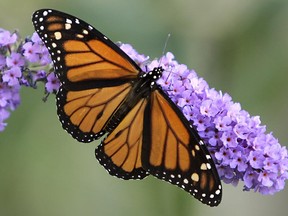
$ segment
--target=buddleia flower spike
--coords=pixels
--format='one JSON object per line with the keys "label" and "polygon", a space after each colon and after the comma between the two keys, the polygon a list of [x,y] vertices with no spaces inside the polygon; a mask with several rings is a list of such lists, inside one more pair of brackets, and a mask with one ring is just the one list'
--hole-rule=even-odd
{"label": "buddleia flower spike", "polygon": [[[198,76],[194,70],[190,70],[186,65],[178,63],[170,51],[164,56],[160,57],[164,70],[162,77],[157,81],[162,88],[169,96],[195,128],[206,145],[214,160],[220,178],[227,184],[237,185],[239,181],[244,181],[244,191],[253,190],[262,194],[273,194],[284,189],[285,183],[288,177],[288,158],[286,146],[281,146],[277,139],[270,133],[266,133],[266,125],[261,125],[260,116],[252,116],[246,111],[242,109],[240,104],[233,101],[230,95],[209,87],[206,81],[202,78]],[[153,60],[148,67],[149,70],[159,64],[158,60]],[[130,57],[135,61],[139,54],[135,51]],[[125,51],[127,45],[124,44],[120,47]]]}

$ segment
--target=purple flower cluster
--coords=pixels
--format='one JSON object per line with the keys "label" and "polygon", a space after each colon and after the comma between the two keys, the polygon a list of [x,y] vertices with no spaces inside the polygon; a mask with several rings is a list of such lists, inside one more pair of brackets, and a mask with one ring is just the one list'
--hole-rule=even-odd
{"label": "purple flower cluster", "polygon": [[180,64],[174,60],[173,54],[169,52],[157,60],[148,63],[146,57],[137,53],[130,45],[122,44],[120,47],[135,61],[146,71],[150,71],[155,67],[162,66],[165,70],[162,77],[157,82],[169,96],[178,106],[197,131],[207,145],[209,150],[213,157],[220,177],[225,183],[237,184],[239,180],[244,181],[244,190],[248,191],[252,189],[263,194],[273,194],[283,189],[288,175],[288,157],[286,148],[281,146],[271,133],[266,133],[266,128],[261,124],[259,116],[250,116],[248,112],[242,109],[239,103],[233,102],[231,97],[227,94],[209,87],[204,79],[198,77],[194,70],[189,70],[186,65]]}
{"label": "purple flower cluster", "polygon": [[0,131],[4,130],[7,124],[5,121],[10,117],[10,112],[16,109],[20,103],[20,97],[19,93],[22,86],[36,88],[38,82],[44,82],[46,89],[45,88],[46,93],[52,93],[57,91],[59,87],[59,81],[54,79],[54,72],[47,76],[47,71],[51,69],[51,60],[48,51],[36,33],[33,34],[32,37],[23,42],[17,33],[12,33],[4,29],[0,29]]}

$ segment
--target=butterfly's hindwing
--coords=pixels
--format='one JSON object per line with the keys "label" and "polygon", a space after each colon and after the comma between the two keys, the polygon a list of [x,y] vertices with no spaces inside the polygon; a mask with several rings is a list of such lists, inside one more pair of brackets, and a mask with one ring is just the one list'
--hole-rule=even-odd
{"label": "butterfly's hindwing", "polygon": [[57,112],[60,120],[64,129],[70,133],[74,138],[81,142],[90,142],[103,136],[106,132],[106,125],[113,113],[120,105],[123,101],[129,92],[131,88],[131,83],[127,83],[122,85],[112,87],[100,88],[95,88],[86,90],[72,91],[67,91],[62,85],[58,92],[56,97],[57,101]]}
{"label": "butterfly's hindwing", "polygon": [[147,99],[141,99],[124,118],[119,124],[102,142],[95,151],[96,157],[100,163],[111,175],[116,176],[120,178],[127,179],[142,179],[149,174],[142,168],[141,154],[142,150],[142,142],[143,138],[142,136],[143,126],[144,110],[147,103]]}
{"label": "butterfly's hindwing", "polygon": [[175,105],[161,89],[157,89],[152,94],[145,113],[144,131],[143,134],[142,162],[143,168],[156,177],[178,186],[191,194],[200,201],[211,206],[215,206],[219,204],[221,200],[221,183],[212,159],[202,140],[199,137],[194,129],[190,127],[189,123]]}

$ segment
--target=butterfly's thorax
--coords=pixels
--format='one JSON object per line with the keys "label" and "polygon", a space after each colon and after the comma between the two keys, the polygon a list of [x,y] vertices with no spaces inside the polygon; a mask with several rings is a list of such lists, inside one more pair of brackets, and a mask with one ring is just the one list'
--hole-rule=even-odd
{"label": "butterfly's thorax", "polygon": [[163,68],[161,67],[156,67],[151,71],[147,72],[143,72],[139,74],[139,78],[135,83],[131,92],[134,92],[140,96],[141,96],[141,98],[150,96],[150,93],[154,90],[155,90],[156,85],[156,81],[162,76]]}
{"label": "butterfly's thorax", "polygon": [[153,71],[145,72],[141,72],[136,80],[132,81],[132,87],[126,98],[124,100],[115,111],[111,118],[109,120],[104,128],[104,131],[109,132],[111,132],[118,124],[127,114],[142,98],[148,98],[151,96],[151,92],[155,90],[157,85],[156,82],[162,75],[163,69],[162,67],[157,67],[152,70]]}

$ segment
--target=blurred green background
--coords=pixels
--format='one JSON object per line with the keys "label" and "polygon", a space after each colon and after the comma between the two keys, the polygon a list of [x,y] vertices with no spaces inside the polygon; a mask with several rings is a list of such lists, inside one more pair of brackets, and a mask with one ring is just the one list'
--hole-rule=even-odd
{"label": "blurred green background", "polygon": [[[42,8],[54,8],[77,16],[85,20],[114,40],[132,44],[139,52],[148,55],[152,58],[160,56],[168,33],[172,34],[167,49],[175,54],[177,60],[193,68],[208,82],[210,86],[228,93],[252,115],[260,115],[263,124],[267,124],[267,130],[273,132],[283,146],[287,144],[288,104],[287,92],[288,88],[288,63],[287,59],[288,49],[288,0],[220,0],[212,1],[190,0],[148,0],[144,1],[130,0],[88,0],[74,1],[44,0],[40,1],[34,0],[17,1],[13,0],[1,0],[0,27],[10,30],[18,29],[23,37],[32,34],[31,14],[36,10]],[[73,140],[62,128],[57,118],[54,97],[50,96],[47,103],[42,103],[43,87],[37,90],[23,89],[21,106],[12,114],[5,132],[0,134],[0,215],[48,216],[55,215],[69,216],[84,215],[136,215],[140,216],[175,215],[221,216],[226,215],[286,215],[288,211],[288,188],[272,196],[265,196],[251,192],[242,192],[242,183],[237,187],[224,184],[223,200],[219,207],[213,208],[203,205],[189,195],[175,187],[150,177],[142,181],[123,181],[110,176],[95,160],[94,150],[98,143],[80,144]]]}

